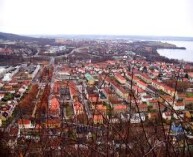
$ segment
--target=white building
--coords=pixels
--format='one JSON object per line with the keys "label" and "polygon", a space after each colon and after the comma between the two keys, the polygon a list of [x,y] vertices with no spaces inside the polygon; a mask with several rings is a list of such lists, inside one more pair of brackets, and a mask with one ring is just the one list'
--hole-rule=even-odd
{"label": "white building", "polygon": [[[13,75],[15,75],[19,70],[20,66],[16,66],[15,69],[15,70],[13,69],[15,68],[11,67],[7,69],[6,70],[7,73],[5,74],[2,80],[3,81],[8,82],[12,80]],[[11,71],[12,70],[13,70],[15,71]],[[9,71],[11,72],[8,72]]]}
{"label": "white building", "polygon": [[70,73],[66,71],[60,71],[58,72],[56,77],[61,80],[65,79],[69,79],[70,77]]}
{"label": "white building", "polygon": [[185,110],[185,103],[181,102],[178,102],[174,103],[174,107],[173,105],[174,110]]}
{"label": "white building", "polygon": [[0,128],[2,125],[2,119],[0,117]]}
{"label": "white building", "polygon": [[31,120],[25,119],[19,119],[18,122],[19,129],[23,129],[26,128],[24,129],[30,128],[34,128],[34,125],[32,125]]}
{"label": "white building", "polygon": [[6,71],[4,67],[0,67],[0,77],[2,77]]}
{"label": "white building", "polygon": [[3,78],[2,81],[7,82],[11,81],[12,79],[11,73],[6,73]]}
{"label": "white building", "polygon": [[140,123],[146,120],[145,114],[143,113],[138,114],[140,113],[135,113],[130,116],[130,114],[127,114],[127,115],[126,119],[122,114],[121,116],[122,120],[129,121],[130,119],[130,123]]}
{"label": "white building", "polygon": [[164,119],[171,120],[171,112],[167,111],[169,112],[163,112],[162,115],[163,120]]}

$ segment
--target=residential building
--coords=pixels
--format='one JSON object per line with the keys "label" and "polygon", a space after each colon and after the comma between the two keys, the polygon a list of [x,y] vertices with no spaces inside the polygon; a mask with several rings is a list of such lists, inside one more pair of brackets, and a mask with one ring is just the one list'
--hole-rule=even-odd
{"label": "residential building", "polygon": [[114,76],[117,81],[121,84],[125,84],[126,83],[126,79],[119,73],[115,73]]}
{"label": "residential building", "polygon": [[93,120],[94,124],[103,124],[103,116],[101,114],[97,115],[99,114],[95,114],[93,117]]}
{"label": "residential building", "polygon": [[175,105],[173,106],[174,110],[184,110],[185,108],[185,103],[183,101],[179,101],[173,104]]}

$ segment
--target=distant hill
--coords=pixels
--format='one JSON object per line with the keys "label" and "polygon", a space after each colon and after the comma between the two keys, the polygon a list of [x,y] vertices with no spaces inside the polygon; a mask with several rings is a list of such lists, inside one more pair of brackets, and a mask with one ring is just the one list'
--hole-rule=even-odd
{"label": "distant hill", "polygon": [[63,34],[53,35],[47,35],[39,36],[39,35],[31,37],[27,36],[23,36],[9,33],[6,33],[0,32],[0,39],[14,41],[21,41],[19,40],[30,42],[34,41],[46,43],[54,42],[54,38],[75,39],[107,39],[124,40],[130,40],[134,41],[147,40],[147,41],[152,40],[167,40],[184,41],[193,41],[193,37],[181,37],[163,36],[150,36],[126,35],[93,35],[95,34],[87,35],[83,35],[85,34],[79,35],[67,35]]}
{"label": "distant hill", "polygon": [[54,39],[42,38],[38,38],[26,36],[16,35],[17,34],[6,33],[0,32],[0,39],[4,40],[15,41],[20,41],[33,42],[33,41],[40,42],[44,42],[42,43],[49,42],[54,42]]}

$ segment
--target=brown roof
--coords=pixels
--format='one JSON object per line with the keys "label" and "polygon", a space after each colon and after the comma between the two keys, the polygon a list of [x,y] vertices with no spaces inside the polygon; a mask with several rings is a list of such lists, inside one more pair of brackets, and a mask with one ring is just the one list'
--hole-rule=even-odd
{"label": "brown roof", "polygon": [[47,122],[46,123],[49,125],[57,125],[61,123],[60,119],[49,119],[45,121]]}

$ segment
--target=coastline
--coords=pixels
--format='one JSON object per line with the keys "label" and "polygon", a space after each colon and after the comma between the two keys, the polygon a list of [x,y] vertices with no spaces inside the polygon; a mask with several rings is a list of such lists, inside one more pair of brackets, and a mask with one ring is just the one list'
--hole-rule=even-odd
{"label": "coastline", "polygon": [[193,61],[193,46],[192,48],[193,42],[189,42],[181,41],[182,42],[177,41],[176,44],[174,40],[172,43],[175,43],[175,45],[178,45],[174,48],[159,48],[156,50],[158,54],[162,57],[165,57],[171,60],[174,60],[183,61],[187,63],[191,63],[192,65]]}

